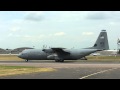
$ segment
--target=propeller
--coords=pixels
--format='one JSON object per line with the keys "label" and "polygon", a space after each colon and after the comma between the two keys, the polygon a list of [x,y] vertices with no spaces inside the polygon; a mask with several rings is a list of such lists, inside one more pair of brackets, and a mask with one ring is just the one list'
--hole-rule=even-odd
{"label": "propeller", "polygon": [[47,45],[43,45],[43,47],[42,51],[44,51],[46,53],[52,53],[53,51],[50,46],[47,48]]}
{"label": "propeller", "polygon": [[[47,45],[43,45],[42,49],[47,49]],[[53,47],[49,46],[48,49],[51,49]]]}
{"label": "propeller", "polygon": [[43,45],[42,50],[43,51],[45,51],[47,47],[47,45]]}
{"label": "propeller", "polygon": [[47,47],[47,45],[43,45],[43,49],[46,49]]}

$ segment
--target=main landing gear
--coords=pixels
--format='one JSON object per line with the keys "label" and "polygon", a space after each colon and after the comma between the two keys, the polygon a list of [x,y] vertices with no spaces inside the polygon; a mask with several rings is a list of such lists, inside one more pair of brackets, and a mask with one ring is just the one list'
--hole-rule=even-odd
{"label": "main landing gear", "polygon": [[64,62],[64,60],[62,59],[56,59],[55,62]]}
{"label": "main landing gear", "polygon": [[85,60],[88,60],[86,59],[88,58],[84,57]]}

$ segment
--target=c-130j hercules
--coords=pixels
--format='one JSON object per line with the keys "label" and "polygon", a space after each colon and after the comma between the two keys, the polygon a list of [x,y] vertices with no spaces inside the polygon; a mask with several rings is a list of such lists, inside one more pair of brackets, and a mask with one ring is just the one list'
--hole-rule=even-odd
{"label": "c-130j hercules", "polygon": [[21,52],[18,56],[20,58],[25,59],[26,62],[28,62],[28,60],[55,60],[55,62],[64,62],[64,60],[77,60],[83,58],[85,58],[87,60],[85,56],[91,55],[90,54],[98,51],[107,50],[109,49],[108,38],[107,39],[107,34],[106,30],[102,30],[99,35],[98,38],[95,43],[93,47],[86,48],[80,49],[71,49],[61,48],[57,48],[41,49],[27,49]]}

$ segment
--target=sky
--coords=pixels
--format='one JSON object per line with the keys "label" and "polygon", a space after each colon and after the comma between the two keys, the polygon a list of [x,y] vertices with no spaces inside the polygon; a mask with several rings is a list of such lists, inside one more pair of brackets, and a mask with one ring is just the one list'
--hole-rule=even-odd
{"label": "sky", "polygon": [[99,34],[103,29],[107,31],[110,49],[117,49],[117,41],[120,36],[120,11],[0,11],[0,48],[7,49],[5,48],[13,49],[21,47],[33,47],[39,49],[43,48],[44,45],[47,45],[47,47],[57,47],[72,48],[76,48],[76,49],[80,48],[84,48],[93,46]]}

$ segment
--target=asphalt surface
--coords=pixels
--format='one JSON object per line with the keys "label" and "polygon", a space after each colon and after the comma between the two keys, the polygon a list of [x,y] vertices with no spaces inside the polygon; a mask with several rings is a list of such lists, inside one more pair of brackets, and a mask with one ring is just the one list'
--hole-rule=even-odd
{"label": "asphalt surface", "polygon": [[32,66],[37,67],[52,68],[56,69],[56,71],[48,72],[35,73],[27,74],[15,75],[0,77],[0,79],[120,79],[120,63],[118,62],[97,62],[81,61],[66,61],[63,63],[58,63],[53,61],[49,61],[45,60],[47,61],[32,61],[28,62],[20,61],[0,61],[0,65],[19,66]]}

